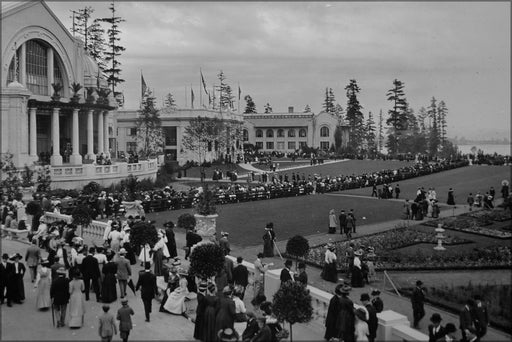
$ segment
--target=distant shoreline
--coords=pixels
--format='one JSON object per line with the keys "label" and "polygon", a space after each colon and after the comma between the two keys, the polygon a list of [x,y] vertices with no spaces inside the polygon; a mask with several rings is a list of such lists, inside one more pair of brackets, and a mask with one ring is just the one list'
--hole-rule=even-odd
{"label": "distant shoreline", "polygon": [[506,155],[510,156],[512,153],[510,144],[490,144],[474,143],[469,144],[462,144],[457,146],[460,152],[464,154],[472,154],[471,150],[473,146],[477,148],[477,150],[482,150],[486,154],[492,154],[496,153],[500,155]]}

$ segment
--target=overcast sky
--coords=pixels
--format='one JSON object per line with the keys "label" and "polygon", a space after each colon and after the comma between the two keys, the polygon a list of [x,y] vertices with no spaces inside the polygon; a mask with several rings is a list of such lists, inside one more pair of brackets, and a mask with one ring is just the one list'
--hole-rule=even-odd
{"label": "overcast sky", "polygon": [[[166,93],[172,92],[180,108],[190,107],[190,85],[195,90],[195,108],[199,107],[200,67],[210,91],[219,71],[223,70],[237,97],[239,84],[242,91],[241,112],[245,105],[243,95],[250,94],[260,112],[268,101],[276,112],[286,112],[289,105],[301,112],[308,103],[315,113],[321,110],[326,86],[333,88],[336,101],[346,108],[345,87],[353,77],[362,90],[359,97],[366,118],[370,110],[376,117],[381,109],[385,115],[392,105],[385,99],[395,77],[404,83],[407,100],[415,111],[428,106],[432,97],[445,101],[448,108],[448,136],[484,137],[510,137],[511,58],[510,2],[318,2],[152,2],[135,2],[116,2],[117,13],[127,20],[119,26],[123,32],[121,44],[127,48],[121,57],[123,84],[118,88],[125,93],[126,108],[138,108],[141,90],[140,75],[142,70],[146,82],[160,101]],[[109,2],[47,2],[67,27],[71,27],[70,11],[89,5],[94,8],[93,18],[108,16]],[[187,92],[188,104],[184,101]]]}

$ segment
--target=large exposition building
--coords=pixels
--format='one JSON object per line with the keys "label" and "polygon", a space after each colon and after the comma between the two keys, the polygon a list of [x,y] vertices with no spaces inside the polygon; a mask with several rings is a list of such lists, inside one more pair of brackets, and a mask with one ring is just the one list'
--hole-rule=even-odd
{"label": "large exposition building", "polygon": [[[144,177],[154,177],[156,173],[156,162],[146,162],[135,165],[118,164],[107,166],[91,165],[97,154],[108,155],[115,144],[113,114],[118,106],[113,96],[99,98],[97,89],[106,90],[108,86],[98,69],[97,65],[85,51],[83,42],[73,37],[61,22],[43,1],[28,1],[24,2],[2,2],[1,30],[2,84],[0,122],[0,154],[11,153],[16,167],[30,166],[43,161],[50,161],[52,181],[54,187],[76,187],[94,180],[105,185],[122,179],[132,172]],[[79,84],[83,87],[79,92],[80,98],[72,97],[71,84]],[[91,96],[85,101],[87,90],[91,92]],[[57,89],[52,84],[58,84],[62,90]]]}

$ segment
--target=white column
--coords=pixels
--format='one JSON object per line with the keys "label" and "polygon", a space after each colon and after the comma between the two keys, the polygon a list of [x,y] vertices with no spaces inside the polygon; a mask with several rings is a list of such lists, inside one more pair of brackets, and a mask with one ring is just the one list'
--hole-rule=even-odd
{"label": "white column", "polygon": [[104,126],[103,111],[99,111],[97,115],[97,139],[98,155],[101,155],[104,151]]}
{"label": "white column", "polygon": [[25,86],[26,88],[26,45],[24,42],[21,46],[19,64],[19,82]]}
{"label": "white column", "polygon": [[52,114],[52,138],[53,152],[51,158],[51,166],[57,166],[62,165],[62,157],[60,154],[60,133],[59,116],[60,108],[54,107]]}
{"label": "white column", "polygon": [[47,62],[48,88],[49,96],[52,96],[54,91],[53,90],[52,83],[54,83],[54,72],[53,74],[54,66],[54,58],[53,49],[48,47],[47,52]]}
{"label": "white column", "polygon": [[30,141],[29,146],[29,155],[32,157],[37,157],[37,125],[36,120],[37,108],[33,107],[29,109],[29,132],[30,136],[29,141]]}
{"label": "white column", "polygon": [[93,150],[94,145],[93,134],[93,110],[88,110],[87,117],[87,158],[90,159],[95,160],[94,149]]}
{"label": "white column", "polygon": [[79,119],[78,115],[79,111],[78,107],[73,109],[72,124],[72,153],[70,157],[70,163],[73,165],[81,165],[82,163],[82,157],[79,152]]}
{"label": "white column", "polygon": [[109,112],[107,111],[106,110],[103,114],[104,124],[103,126],[104,130],[104,152],[109,158],[110,156],[109,141],[108,118]]}

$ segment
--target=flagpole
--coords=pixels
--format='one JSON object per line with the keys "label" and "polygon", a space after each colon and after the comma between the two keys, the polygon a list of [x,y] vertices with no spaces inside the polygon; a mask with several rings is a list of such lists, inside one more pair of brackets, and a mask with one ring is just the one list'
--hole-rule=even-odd
{"label": "flagpole", "polygon": [[187,88],[185,85],[185,109],[188,104],[187,93]]}
{"label": "flagpole", "polygon": [[200,67],[200,83],[199,81],[200,87],[199,86],[200,90],[200,108],[203,108],[202,93],[201,77],[202,71]]}
{"label": "flagpole", "polygon": [[192,82],[190,86],[191,88],[191,108],[194,109],[193,103],[194,101],[193,93]]}
{"label": "flagpole", "polygon": [[240,113],[240,98],[241,94],[239,82],[238,83],[238,111],[237,109],[238,113],[239,115]]}

